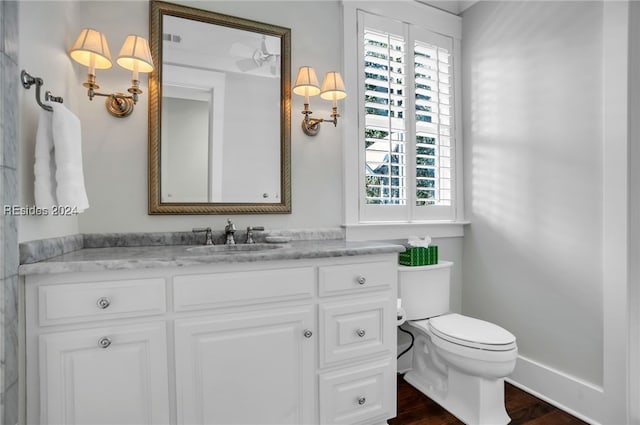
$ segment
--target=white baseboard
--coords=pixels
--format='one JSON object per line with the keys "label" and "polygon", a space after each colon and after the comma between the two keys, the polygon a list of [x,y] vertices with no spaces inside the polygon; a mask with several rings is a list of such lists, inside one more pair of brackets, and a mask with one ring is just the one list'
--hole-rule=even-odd
{"label": "white baseboard", "polygon": [[525,357],[519,356],[515,370],[506,380],[510,383],[592,425],[601,425],[599,418],[603,417],[605,399],[602,387],[590,383],[571,376]]}

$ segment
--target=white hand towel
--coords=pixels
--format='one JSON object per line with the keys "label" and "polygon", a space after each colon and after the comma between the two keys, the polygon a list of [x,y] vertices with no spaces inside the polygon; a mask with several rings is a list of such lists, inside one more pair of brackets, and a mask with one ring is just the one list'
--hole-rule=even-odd
{"label": "white hand towel", "polygon": [[77,212],[82,212],[89,207],[85,187],[82,160],[82,145],[80,120],[61,103],[51,102],[53,110],[52,124],[56,169],[56,195],[58,204],[77,208]]}
{"label": "white hand towel", "polygon": [[36,136],[35,155],[34,176],[35,174],[34,191],[35,203],[38,208],[48,208],[56,204],[55,185],[55,170],[54,147],[52,129],[52,113],[43,109],[40,113]]}
{"label": "white hand towel", "polygon": [[61,103],[50,102],[53,112],[42,111],[40,116],[36,144],[36,163],[34,169],[36,176],[35,189],[36,205],[45,208],[55,205],[61,205],[72,208],[79,213],[87,209],[89,205],[85,189],[82,162],[81,128],[79,119]]}

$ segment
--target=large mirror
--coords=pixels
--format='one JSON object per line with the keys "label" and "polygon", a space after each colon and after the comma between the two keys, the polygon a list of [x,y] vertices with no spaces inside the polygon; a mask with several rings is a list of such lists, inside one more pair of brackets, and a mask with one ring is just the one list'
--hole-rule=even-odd
{"label": "large mirror", "polygon": [[150,5],[150,45],[155,68],[149,79],[149,214],[211,214],[290,213],[290,29],[185,6],[151,0]]}

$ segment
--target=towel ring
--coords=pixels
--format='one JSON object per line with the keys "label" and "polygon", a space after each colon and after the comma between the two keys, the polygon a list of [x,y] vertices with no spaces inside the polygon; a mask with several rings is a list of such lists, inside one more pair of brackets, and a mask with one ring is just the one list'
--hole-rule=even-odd
{"label": "towel ring", "polygon": [[[30,89],[32,85],[36,84],[36,91],[35,95],[37,104],[44,109],[48,111],[52,111],[53,109],[51,106],[43,104],[40,98],[40,89],[43,84],[43,80],[41,78],[32,76],[23,69],[21,72],[21,80],[22,84],[25,89]],[[45,100],[59,103],[63,103],[63,97],[53,96],[50,91],[45,91]]]}

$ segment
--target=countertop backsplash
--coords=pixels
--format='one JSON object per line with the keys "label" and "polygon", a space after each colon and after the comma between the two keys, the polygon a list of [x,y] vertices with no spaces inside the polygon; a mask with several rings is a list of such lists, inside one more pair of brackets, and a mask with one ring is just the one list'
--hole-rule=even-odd
{"label": "countertop backsplash", "polygon": [[[190,231],[178,231],[176,232],[107,233],[79,234],[31,241],[20,243],[20,264],[29,264],[42,261],[85,248],[160,246],[189,245],[203,245],[205,236],[203,234]],[[344,228],[320,228],[318,229],[268,229],[254,232],[254,240],[258,243],[264,242],[267,236],[283,237],[293,241],[318,240],[341,240],[345,238]],[[225,240],[224,230],[213,230],[213,240],[215,244],[223,244]],[[238,229],[235,234],[238,243],[243,243],[246,238],[246,230]]]}

